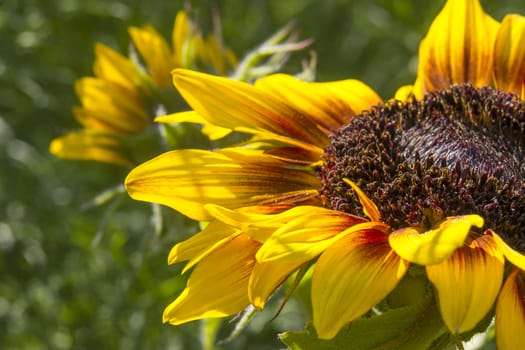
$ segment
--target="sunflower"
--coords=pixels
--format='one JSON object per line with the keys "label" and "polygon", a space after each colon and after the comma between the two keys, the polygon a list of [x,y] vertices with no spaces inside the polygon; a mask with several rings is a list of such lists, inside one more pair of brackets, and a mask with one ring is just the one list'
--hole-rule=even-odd
{"label": "sunflower", "polygon": [[132,164],[135,156],[132,151],[133,137],[144,134],[151,124],[152,116],[160,105],[165,109],[170,107],[166,100],[175,100],[175,91],[171,83],[171,70],[178,67],[210,69],[208,71],[224,74],[236,64],[235,55],[222,45],[220,39],[211,34],[204,40],[198,28],[183,10],[176,15],[173,28],[171,48],[165,39],[151,26],[129,28],[129,33],[134,47],[140,56],[128,58],[100,43],[95,43],[94,77],[84,77],[76,81],[75,90],[82,105],[73,109],[74,116],[83,127],[81,130],[68,133],[53,140],[50,145],[50,152],[58,157],[68,159],[84,159],[123,165]]}
{"label": "sunflower", "polygon": [[[128,28],[132,43],[129,58],[100,43],[95,43],[94,77],[83,77],[76,82],[74,87],[82,105],[73,109],[74,116],[83,128],[56,138],[50,143],[50,152],[59,158],[81,160],[92,160],[120,165],[136,164],[138,159],[146,159],[157,151],[149,152],[152,147],[159,147],[156,136],[150,127],[154,116],[187,108],[178,95],[171,82],[171,70],[180,67],[222,75],[230,74],[236,79],[250,81],[260,76],[279,70],[287,60],[291,52],[301,50],[310,45],[311,40],[297,41],[292,25],[285,26],[251,52],[239,63],[234,53],[223,44],[219,30],[204,37],[197,26],[184,11],[179,11],[174,21],[171,46],[156,29],[149,25]],[[202,131],[212,137],[222,137],[230,132],[222,128],[208,124]],[[307,77],[313,74],[315,63],[314,59],[301,73]],[[199,118],[187,114],[187,118],[179,118],[178,122],[204,122]],[[174,133],[185,133],[179,130]]]}
{"label": "sunflower", "polygon": [[[181,69],[173,72],[173,82],[192,109],[192,117],[223,129],[252,135],[243,145],[211,151],[186,149],[165,153],[133,169],[126,179],[127,190],[134,199],[165,204],[193,219],[210,222],[203,231],[172,248],[169,263],[190,260],[185,270],[194,267],[185,290],[164,312],[164,321],[177,324],[201,318],[231,315],[251,304],[258,308],[291,273],[313,262],[311,294],[314,327],[320,339],[332,339],[342,328],[384,301],[415,271],[422,271],[435,299],[447,332],[458,342],[485,328],[495,314],[496,341],[500,349],[525,349],[525,305],[525,167],[525,118],[524,85],[525,53],[522,43],[525,37],[525,17],[509,14],[500,23],[486,14],[477,0],[448,0],[420,45],[418,74],[414,84],[400,88],[393,99],[384,101],[364,83],[354,80],[307,84],[287,75],[272,75],[258,80],[254,85]],[[182,118],[176,115],[160,118],[164,123]]]}

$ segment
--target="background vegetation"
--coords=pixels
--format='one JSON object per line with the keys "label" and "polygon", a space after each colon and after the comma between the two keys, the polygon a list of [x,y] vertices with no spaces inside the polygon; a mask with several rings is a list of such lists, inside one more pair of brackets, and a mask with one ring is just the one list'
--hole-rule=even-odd
{"label": "background vegetation", "polygon": [[[101,206],[89,206],[90,201],[103,191],[121,183],[129,169],[89,162],[71,162],[55,159],[47,151],[50,139],[77,127],[70,110],[77,102],[73,89],[74,79],[92,74],[93,46],[97,40],[126,53],[128,43],[127,26],[150,23],[168,37],[175,13],[185,5],[181,0],[125,1],[111,0],[0,0],[0,277],[0,349],[199,349],[199,323],[175,327],[160,324],[162,311],[184,286],[184,278],[179,277],[180,266],[166,266],[167,253],[175,242],[196,231],[195,225],[170,210],[164,210],[165,225],[161,233],[154,233],[151,222],[151,207],[145,203],[133,202],[124,196],[118,197]],[[415,76],[418,44],[444,1],[391,0],[275,0],[269,1],[247,0],[187,1],[198,14],[200,25],[210,28],[210,9],[217,9],[222,16],[224,40],[241,56],[290,20],[295,20],[302,38],[315,37],[312,47],[318,54],[318,80],[322,81],[352,77],[364,80],[388,99],[398,86],[412,82]],[[275,334],[290,327],[302,328],[301,308],[292,303],[276,320],[270,321],[275,308],[255,317],[247,330],[232,342],[218,347],[230,349],[274,349],[282,347]],[[508,0],[482,1],[486,9],[498,20],[507,12],[525,13],[525,3]],[[308,51],[295,55],[286,70],[296,73],[300,68],[300,59],[308,57]],[[223,324],[219,336],[226,337],[230,329]]]}

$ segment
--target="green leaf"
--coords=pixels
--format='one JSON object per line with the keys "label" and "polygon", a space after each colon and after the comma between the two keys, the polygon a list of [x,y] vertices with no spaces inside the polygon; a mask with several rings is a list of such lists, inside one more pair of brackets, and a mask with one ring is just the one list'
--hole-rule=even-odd
{"label": "green leaf", "polygon": [[[428,293],[424,298],[413,304],[387,311],[381,314],[367,318],[361,318],[354,321],[346,328],[342,329],[337,336],[330,340],[318,339],[313,328],[310,324],[305,332],[286,332],[280,335],[280,340],[292,350],[307,350],[311,349],[322,350],[336,350],[340,349],[353,350],[361,350],[372,349],[376,350],[389,349],[412,350],[445,348],[453,340],[448,338],[446,328],[443,323],[432,293]],[[436,348],[434,343],[439,343]]]}

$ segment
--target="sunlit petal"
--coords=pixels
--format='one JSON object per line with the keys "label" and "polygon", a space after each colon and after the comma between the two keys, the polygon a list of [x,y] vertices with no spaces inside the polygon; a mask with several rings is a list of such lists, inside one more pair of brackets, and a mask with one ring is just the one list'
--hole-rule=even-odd
{"label": "sunlit petal", "polygon": [[209,204],[204,207],[211,216],[233,227],[236,227],[240,229],[245,230],[249,227],[255,225],[260,222],[263,222],[269,220],[275,216],[253,213],[246,210],[246,208],[242,208],[238,210],[232,210],[216,205]]}
{"label": "sunlit petal", "polygon": [[198,319],[212,317],[222,317],[234,314],[241,311],[249,305],[248,292],[248,282],[255,263],[254,255],[259,245],[242,234],[227,244],[211,253],[198,264],[192,273],[184,290],[175,301],[166,308],[163,315],[163,321],[168,322],[175,325]]}
{"label": "sunlit petal", "polygon": [[[346,218],[341,224],[337,219],[334,224],[339,228],[343,229],[356,223],[361,223],[365,221],[360,218],[322,208],[317,206],[299,205],[287,210],[275,213],[269,213],[261,214],[258,208],[245,207],[234,211],[222,207],[210,205],[206,205],[206,210],[214,217],[232,226],[243,230],[249,236],[253,239],[263,243],[267,241],[278,229],[278,234],[286,230],[285,225],[292,230],[296,224],[299,229],[306,218],[310,218],[321,217],[325,219],[329,219],[338,216],[342,216]],[[325,221],[325,227],[329,227],[330,223]],[[318,226],[323,224],[317,221]],[[311,226],[317,225],[312,222]]]}
{"label": "sunlit petal", "polygon": [[238,229],[220,221],[214,220],[207,225],[202,231],[175,245],[171,250],[168,257],[168,264],[173,264],[182,261],[189,260],[183,271],[184,272],[191,268],[203,258],[216,249],[235,238],[235,237],[241,233]]}
{"label": "sunlit petal", "polygon": [[422,79],[422,86],[427,91],[447,88],[450,84],[469,82],[478,87],[489,85],[492,78],[492,69],[494,40],[498,29],[499,23],[485,13],[478,0],[449,0],[439,14],[434,20],[425,38],[420,45],[419,56],[420,67],[417,77]]}
{"label": "sunlit petal", "polygon": [[165,153],[133,169],[125,181],[129,194],[135,199],[167,205],[196,220],[207,220],[211,218],[204,208],[204,204],[217,204],[231,209],[260,204],[270,201],[277,205],[281,199],[286,201],[289,193],[299,192],[307,196],[316,196],[319,180],[309,169],[298,167],[255,150],[243,149],[224,149],[216,152],[197,150],[178,150]]}
{"label": "sunlit petal", "polygon": [[499,295],[496,308],[496,342],[499,349],[525,349],[525,314],[525,272],[516,268],[508,277]]}
{"label": "sunlit petal", "polygon": [[439,264],[426,266],[427,275],[429,279],[435,286],[438,292],[440,308],[443,319],[448,328],[452,333],[457,334],[473,329],[492,307],[500,289],[503,277],[504,267],[504,259],[495,242],[489,235],[479,237],[467,246],[457,249],[451,257]]}
{"label": "sunlit petal", "polygon": [[299,263],[304,263],[316,257],[320,254],[328,247],[343,236],[359,230],[372,229],[384,229],[387,227],[379,223],[363,222],[362,219],[341,213],[319,208],[318,213],[303,215],[291,221],[274,232],[266,241],[258,252],[256,257],[259,262],[266,262],[277,261],[290,264]]}
{"label": "sunlit petal", "polygon": [[389,242],[393,250],[403,258],[417,264],[423,265],[436,264],[451,256],[455,250],[463,245],[468,234],[472,226],[483,227],[483,218],[477,215],[466,215],[464,216],[449,217],[436,228],[422,233],[414,228],[410,227],[397,230],[389,235]]}
{"label": "sunlit petal", "polygon": [[266,241],[269,236],[279,227],[281,226],[289,220],[289,216],[288,212],[273,215],[271,214],[262,214],[255,208],[246,207],[236,210],[232,210],[222,207],[214,205],[205,205],[205,208],[209,214],[220,221],[240,230],[247,234],[251,238],[262,243]]}
{"label": "sunlit petal", "polygon": [[510,92],[514,92],[524,98],[525,66],[525,17],[518,15],[512,14],[505,16],[502,22],[496,38],[494,54],[494,75],[496,87],[499,89]]}
{"label": "sunlit petal", "polygon": [[181,94],[193,109],[212,124],[229,129],[255,133],[264,131],[287,138],[290,142],[294,142],[308,148],[322,148],[328,141],[326,134],[321,131],[315,123],[282,101],[254,86],[234,80],[181,69],[176,69],[173,74],[173,82]]}
{"label": "sunlit petal", "polygon": [[290,105],[295,109],[327,130],[333,132],[348,122],[351,117],[361,112],[382,101],[380,97],[369,87],[365,84],[357,80],[346,80],[322,83],[308,83],[300,80],[292,76],[283,74],[275,74],[261,79],[256,82],[255,86],[258,87]]}
{"label": "sunlit petal", "polygon": [[371,229],[356,232],[346,236],[337,241],[324,252],[316,263],[312,279],[312,290],[313,322],[319,337],[323,339],[329,339],[335,336],[344,325],[362,315],[379,302],[391,292],[407,271],[409,264],[390,250],[385,233]]}

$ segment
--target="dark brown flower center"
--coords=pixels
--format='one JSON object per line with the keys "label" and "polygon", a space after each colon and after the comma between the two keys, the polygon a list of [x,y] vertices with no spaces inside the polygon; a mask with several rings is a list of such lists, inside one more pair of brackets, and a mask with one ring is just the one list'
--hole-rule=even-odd
{"label": "dark brown flower center", "polygon": [[413,226],[428,228],[447,216],[477,213],[485,218],[485,227],[497,232],[514,248],[525,253],[525,104],[515,95],[495,90],[489,87],[477,89],[469,85],[459,85],[440,91],[426,94],[422,101],[412,99],[405,103],[396,101],[376,106],[369,111],[355,117],[332,137],[323,157],[324,165],[317,170],[322,182],[320,192],[326,207],[362,216],[362,209],[354,192],[342,179],[346,178],[355,182],[377,205],[384,221],[394,228]]}

